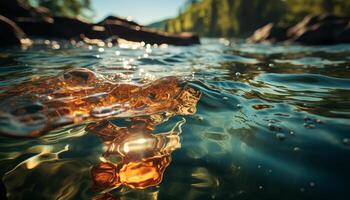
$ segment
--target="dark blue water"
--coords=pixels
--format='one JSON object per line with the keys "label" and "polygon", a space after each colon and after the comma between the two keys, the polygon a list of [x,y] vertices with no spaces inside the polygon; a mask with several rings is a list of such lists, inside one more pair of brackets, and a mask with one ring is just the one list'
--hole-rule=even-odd
{"label": "dark blue water", "polygon": [[[236,40],[203,39],[202,45],[189,47],[159,46],[144,45],[139,43],[122,43],[118,45],[92,46],[76,43],[46,41],[37,41],[35,45],[27,49],[15,48],[0,49],[0,94],[6,96],[10,87],[31,82],[34,78],[56,76],[66,70],[74,68],[87,68],[103,76],[107,80],[125,83],[138,83],[150,81],[167,76],[175,76],[184,80],[189,87],[201,91],[202,95],[197,105],[197,112],[193,115],[176,115],[158,126],[154,132],[158,133],[168,131],[180,121],[185,119],[180,136],[181,147],[172,152],[172,159],[164,174],[163,180],[159,185],[141,189],[132,189],[126,186],[122,186],[106,191],[92,191],[91,167],[98,162],[104,151],[104,146],[99,137],[85,130],[86,123],[57,128],[37,138],[14,138],[0,135],[0,170],[2,195],[10,199],[91,199],[107,192],[110,198],[121,199],[299,199],[349,199],[350,192],[350,45],[316,46],[249,44]],[[112,119],[114,123],[124,119]],[[5,103],[6,98],[0,100]]]}

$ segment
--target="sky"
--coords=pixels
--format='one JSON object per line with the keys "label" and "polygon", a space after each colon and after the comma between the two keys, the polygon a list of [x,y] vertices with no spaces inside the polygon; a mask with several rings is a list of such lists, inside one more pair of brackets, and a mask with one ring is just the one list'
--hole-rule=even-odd
{"label": "sky", "polygon": [[185,4],[186,0],[92,0],[92,7],[95,14],[94,21],[99,21],[105,17],[109,15],[114,15],[124,17],[129,17],[131,16],[133,20],[139,23],[146,25],[153,22],[159,21],[163,19],[177,16],[180,8]]}

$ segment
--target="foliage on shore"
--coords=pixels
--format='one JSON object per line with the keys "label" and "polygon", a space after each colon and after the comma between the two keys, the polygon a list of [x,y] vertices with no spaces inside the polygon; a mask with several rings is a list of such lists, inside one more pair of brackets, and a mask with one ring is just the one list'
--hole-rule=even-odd
{"label": "foliage on shore", "polygon": [[22,0],[23,2],[28,3],[34,7],[38,7],[38,6],[47,8],[53,15],[61,16],[76,17],[91,18],[92,11],[90,5],[91,7],[91,0]]}
{"label": "foliage on shore", "polygon": [[195,32],[203,36],[215,37],[220,36],[242,36],[250,34],[256,29],[270,22],[287,25],[289,25],[299,21],[308,14],[317,14],[328,13],[340,16],[345,16],[350,14],[350,1],[340,0],[259,0],[206,0],[198,1],[190,0],[186,7],[176,18],[168,20],[163,29],[170,32],[185,32],[183,31]]}

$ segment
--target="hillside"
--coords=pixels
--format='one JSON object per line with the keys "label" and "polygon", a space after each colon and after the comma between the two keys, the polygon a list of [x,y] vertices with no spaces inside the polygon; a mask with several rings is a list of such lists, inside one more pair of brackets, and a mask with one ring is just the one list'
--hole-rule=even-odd
{"label": "hillside", "polygon": [[160,30],[164,30],[166,25],[170,19],[165,19],[163,20],[149,24],[148,23],[147,27],[152,28],[158,29]]}
{"label": "hillside", "polygon": [[267,1],[263,0],[204,0],[200,1],[191,1],[176,18],[156,23],[160,29],[175,33],[187,31],[191,32],[195,32],[203,36],[215,37],[222,36],[226,37],[233,36],[245,36],[252,33],[256,29],[270,22],[289,25],[301,19],[308,14],[332,13],[341,16],[349,15],[350,11],[350,1],[334,0],[271,0]]}

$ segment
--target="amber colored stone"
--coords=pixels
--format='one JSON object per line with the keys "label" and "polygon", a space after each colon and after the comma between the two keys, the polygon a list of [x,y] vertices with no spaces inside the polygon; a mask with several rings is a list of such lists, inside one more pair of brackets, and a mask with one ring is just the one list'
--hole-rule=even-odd
{"label": "amber colored stone", "polygon": [[[158,185],[162,180],[164,171],[171,162],[171,153],[181,146],[179,135],[179,122],[170,132],[153,134],[149,126],[156,126],[160,121],[155,122],[149,117],[136,117],[129,120],[132,123],[125,127],[119,127],[108,121],[91,124],[86,127],[86,130],[95,134],[104,140],[107,150],[103,155],[106,160],[111,163],[100,163],[92,169],[91,173],[95,184],[93,185],[98,185],[100,189],[105,189],[121,185],[124,185],[132,188],[143,189],[149,187]],[[114,164],[111,158],[116,156],[121,158]]]}
{"label": "amber colored stone", "polygon": [[272,105],[262,104],[258,104],[251,106],[256,110],[261,110],[270,108],[274,108],[273,107]]}
{"label": "amber colored stone", "polygon": [[120,185],[119,176],[117,172],[117,168],[113,164],[105,162],[101,162],[94,166],[93,167],[91,170],[91,174],[94,184],[94,186],[98,188],[102,188],[115,187]]}
{"label": "amber colored stone", "polygon": [[170,164],[171,158],[170,156],[164,156],[160,157],[153,157],[142,160],[138,162],[131,162],[124,165],[120,170],[119,174],[121,183],[126,185],[132,188],[136,188],[141,189],[152,186],[158,185],[162,181],[164,170],[165,172],[166,167]]}
{"label": "amber colored stone", "polygon": [[[178,114],[188,115],[194,113],[196,104],[200,97],[200,92],[191,88],[181,86],[181,80],[175,77],[165,77],[143,85],[118,83],[108,81],[99,75],[90,70],[82,68],[67,70],[58,76],[41,78],[36,78],[31,81],[16,86],[3,88],[4,92],[0,94],[0,118],[5,122],[9,121],[20,130],[7,127],[0,127],[0,133],[12,136],[34,137],[39,136],[54,128],[72,123],[80,123],[86,121],[92,122],[100,121],[106,118],[118,117],[148,116],[153,115],[159,122],[163,121],[160,113],[166,113],[168,117]],[[31,106],[34,111],[28,113],[27,105],[41,105],[34,108]],[[147,123],[148,130],[152,130],[154,125]],[[39,115],[43,116],[40,120],[34,119]],[[34,121],[37,126],[31,126]],[[26,119],[20,119],[25,115]],[[135,123],[135,127],[140,125]]]}
{"label": "amber colored stone", "polygon": [[[162,181],[164,171],[171,162],[171,153],[181,146],[179,134],[180,134],[180,122],[169,132],[153,134],[158,125],[166,121],[171,117],[177,115],[190,115],[196,111],[196,105],[201,95],[200,91],[181,85],[182,81],[175,77],[165,77],[142,85],[136,84],[115,83],[107,80],[90,70],[79,68],[66,71],[58,76],[43,78],[34,77],[31,81],[14,87],[4,88],[4,92],[0,94],[0,125],[0,133],[13,136],[36,137],[60,126],[76,123],[89,123],[84,130],[93,134],[102,139],[106,151],[101,156],[101,162],[93,166],[91,170],[91,176],[94,188],[99,190],[110,189],[121,185],[141,189],[157,185]],[[110,122],[110,118],[129,118],[127,125],[120,127]],[[111,197],[106,195],[106,199]]]}

